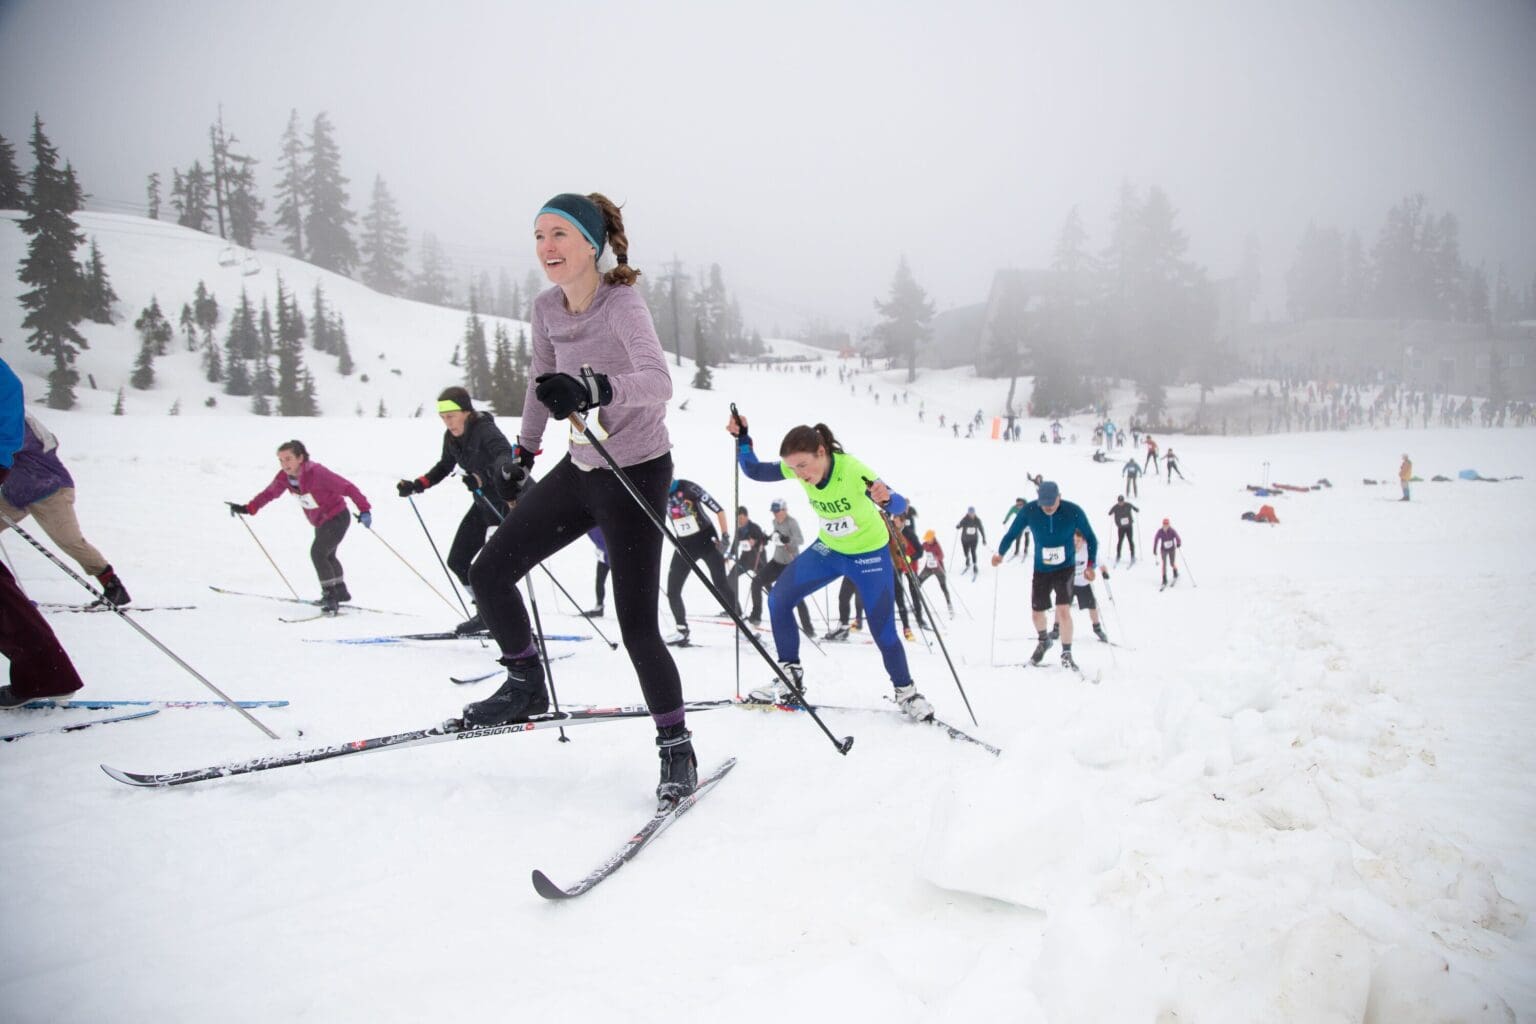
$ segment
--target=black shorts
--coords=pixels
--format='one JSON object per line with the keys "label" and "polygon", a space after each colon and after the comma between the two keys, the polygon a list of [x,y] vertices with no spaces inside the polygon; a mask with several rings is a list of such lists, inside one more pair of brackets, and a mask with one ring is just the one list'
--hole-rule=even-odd
{"label": "black shorts", "polygon": [[1075,566],[1067,565],[1060,569],[1044,571],[1036,569],[1033,577],[1032,592],[1032,610],[1038,612],[1046,611],[1056,605],[1069,605],[1072,600]]}
{"label": "black shorts", "polygon": [[1079,608],[1083,610],[1092,610],[1096,608],[1096,599],[1092,587],[1086,586],[1074,586],[1074,594]]}

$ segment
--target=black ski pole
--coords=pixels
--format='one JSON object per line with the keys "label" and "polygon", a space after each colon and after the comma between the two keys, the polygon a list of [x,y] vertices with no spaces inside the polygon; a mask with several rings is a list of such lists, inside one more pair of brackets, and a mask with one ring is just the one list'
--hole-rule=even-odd
{"label": "black ski pole", "polygon": [[[946,646],[936,620],[923,597],[919,586],[914,585],[913,589],[916,601],[926,613],[933,632],[939,643],[940,648],[954,678],[973,724],[980,725],[975,715]],[[899,557],[900,561],[898,567],[915,584],[916,577],[910,560],[899,542],[899,536],[888,514],[882,509],[881,514],[890,536],[893,553]],[[866,481],[867,485],[873,481]]]}
{"label": "black ski pole", "polygon": [[[740,469],[736,454],[735,438],[733,436],[732,443],[733,486],[733,514],[740,509]],[[741,669],[740,631],[734,636],[735,656],[735,696],[738,701],[741,697],[740,675]],[[730,408],[732,419],[739,429],[741,425],[739,414],[736,404],[732,401]],[[733,586],[732,598],[739,606],[739,591]],[[740,548],[740,525],[738,524],[736,547],[739,554]]]}
{"label": "black ski pole", "polygon": [[220,689],[152,635],[122,609],[105,600],[104,596],[41,544],[4,512],[0,510],[0,518],[24,540],[88,591],[150,642],[211,691],[227,705],[237,711],[272,740],[278,736]]}
{"label": "black ski pole", "polygon": [[[540,562],[538,566],[560,592],[577,610],[577,614],[585,619],[598,634],[611,650],[617,650],[619,645],[611,640],[591,618],[580,610],[580,606],[573,597],[544,564]],[[483,501],[500,522],[503,518],[482,490],[478,489],[474,492],[478,498]]]}
{"label": "black ski pole", "polygon": [[[657,512],[650,506],[623,469],[618,465],[601,441],[592,433],[579,413],[573,413],[567,418],[570,425],[583,435],[609,467],[661,536],[670,543],[684,559],[690,569],[734,622],[737,628],[775,673],[841,754],[847,755],[853,744],[855,738],[849,735],[838,740],[805,697],[804,692],[767,651],[754,633],[749,630],[737,611],[715,587],[709,577],[687,554],[676,537],[668,530]],[[583,367],[584,372],[590,372],[589,368]]]}
{"label": "black ski pole", "polygon": [[451,573],[444,562],[426,525],[414,501],[414,496],[408,495],[407,498],[428,540],[432,550],[450,583],[453,594],[458,601],[467,621],[471,616]]}

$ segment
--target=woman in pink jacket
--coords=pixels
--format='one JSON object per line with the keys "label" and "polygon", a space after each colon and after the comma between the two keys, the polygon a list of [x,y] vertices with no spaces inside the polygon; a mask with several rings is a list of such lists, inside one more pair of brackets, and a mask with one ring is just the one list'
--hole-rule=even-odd
{"label": "woman in pink jacket", "polygon": [[316,533],[310,552],[322,590],[321,608],[328,614],[336,614],[341,603],[352,599],[344,581],[343,568],[335,553],[351,522],[343,497],[350,497],[358,510],[358,518],[365,528],[371,528],[371,506],[367,499],[353,483],[312,460],[302,442],[293,439],[276,449],[281,469],[269,485],[247,504],[227,503],[232,515],[251,515],[284,492],[295,496]]}

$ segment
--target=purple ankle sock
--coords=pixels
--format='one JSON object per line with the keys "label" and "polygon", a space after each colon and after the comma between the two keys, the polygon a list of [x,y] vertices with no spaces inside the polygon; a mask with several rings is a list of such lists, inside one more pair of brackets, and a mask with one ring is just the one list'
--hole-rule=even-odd
{"label": "purple ankle sock", "polygon": [[653,714],[653,719],[657,728],[664,728],[683,724],[685,720],[685,708],[681,706],[673,711],[658,715]]}
{"label": "purple ankle sock", "polygon": [[503,651],[503,658],[509,660],[536,657],[538,653],[535,645],[531,641],[522,652],[509,654]]}

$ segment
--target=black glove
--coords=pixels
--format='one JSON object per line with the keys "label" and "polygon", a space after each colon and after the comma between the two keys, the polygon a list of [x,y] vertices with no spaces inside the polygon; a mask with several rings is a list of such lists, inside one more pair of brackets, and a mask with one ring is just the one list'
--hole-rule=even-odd
{"label": "black glove", "polygon": [[474,474],[465,472],[462,479],[466,489],[473,493],[481,489],[481,484],[478,477]]}
{"label": "black glove", "polygon": [[531,470],[534,464],[535,457],[539,452],[529,450],[518,444],[513,447],[512,452],[513,458],[526,470]]}
{"label": "black glove", "polygon": [[584,374],[580,379],[564,373],[544,374],[536,378],[536,397],[555,418],[564,419],[576,412],[585,412],[593,407],[608,404],[613,398],[612,388],[606,376],[594,372]]}
{"label": "black glove", "polygon": [[248,505],[230,502],[226,502],[232,516],[236,516],[251,515],[252,513]]}
{"label": "black glove", "polygon": [[507,462],[498,467],[496,474],[496,490],[503,500],[509,502],[514,502],[527,484],[529,479],[527,472],[522,465],[515,462]]}
{"label": "black glove", "polygon": [[427,486],[424,478],[418,478],[411,480],[403,479],[397,482],[397,492],[400,497],[405,498],[415,494],[423,493]]}

